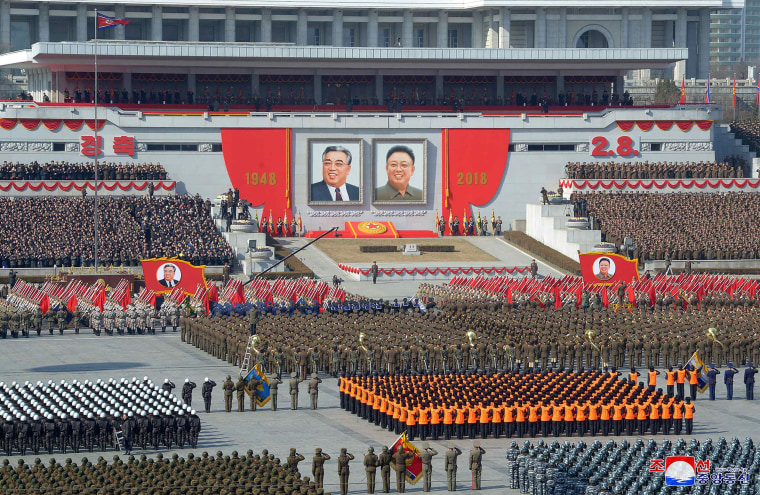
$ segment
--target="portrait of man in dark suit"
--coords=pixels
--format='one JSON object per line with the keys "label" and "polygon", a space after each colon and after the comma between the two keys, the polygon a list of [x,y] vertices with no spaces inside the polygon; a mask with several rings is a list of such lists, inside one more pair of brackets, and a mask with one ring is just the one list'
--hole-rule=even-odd
{"label": "portrait of man in dark suit", "polygon": [[612,279],[614,275],[615,271],[615,266],[613,261],[609,258],[603,257],[598,260],[594,270],[594,274],[597,279],[606,281]]}
{"label": "portrait of man in dark suit", "polygon": [[[353,157],[351,151],[346,147],[338,145],[332,145],[325,147],[321,155],[321,162],[322,180],[311,184],[310,189],[310,202],[356,202],[360,200],[360,191],[358,186],[348,183],[348,179],[351,174]],[[319,164],[312,160],[312,181],[317,176]]]}
{"label": "portrait of man in dark suit", "polygon": [[162,266],[162,268],[157,277],[160,285],[170,288],[175,287],[179,283],[181,278],[181,274],[178,269],[176,265],[168,263]]}

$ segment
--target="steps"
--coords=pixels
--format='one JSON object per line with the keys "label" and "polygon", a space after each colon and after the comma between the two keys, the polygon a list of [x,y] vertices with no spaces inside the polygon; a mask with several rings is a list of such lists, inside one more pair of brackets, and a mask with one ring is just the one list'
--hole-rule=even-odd
{"label": "steps", "polygon": [[231,247],[235,255],[236,263],[235,270],[242,270],[247,277],[253,272],[262,271],[272,265],[274,261],[264,260],[252,260],[248,254],[249,240],[255,240],[257,248],[266,247],[266,234],[256,232],[252,233],[242,232],[226,232],[226,222],[220,216],[221,212],[221,208],[217,206],[212,206],[211,213],[216,227]]}
{"label": "steps", "polygon": [[589,252],[595,250],[594,246],[601,242],[601,232],[596,230],[567,229],[568,213],[572,208],[570,204],[554,205],[528,204],[526,208],[526,234],[540,242],[576,261],[579,261],[578,252]]}

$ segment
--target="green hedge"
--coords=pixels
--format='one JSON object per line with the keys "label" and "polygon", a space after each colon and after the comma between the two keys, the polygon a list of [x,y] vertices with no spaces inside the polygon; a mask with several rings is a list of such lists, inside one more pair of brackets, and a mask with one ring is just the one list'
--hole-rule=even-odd
{"label": "green hedge", "polygon": [[400,251],[398,246],[381,245],[372,245],[370,246],[360,246],[360,252],[367,253],[379,253],[396,252]]}
{"label": "green hedge", "polygon": [[504,233],[504,238],[507,242],[516,246],[528,252],[534,257],[564,272],[579,276],[581,275],[580,264],[572,259],[557,251],[537,241],[523,232],[515,231],[508,231]]}

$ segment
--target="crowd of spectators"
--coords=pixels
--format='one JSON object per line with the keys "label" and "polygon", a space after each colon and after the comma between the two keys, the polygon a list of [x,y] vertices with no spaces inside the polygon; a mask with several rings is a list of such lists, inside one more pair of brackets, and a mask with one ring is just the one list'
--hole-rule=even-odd
{"label": "crowd of spectators", "polygon": [[657,179],[723,178],[741,178],[749,175],[749,169],[746,160],[736,156],[731,156],[720,162],[648,162],[621,163],[612,161],[606,162],[569,162],[565,168],[567,179],[632,179],[636,180]]}
{"label": "crowd of spectators", "polygon": [[[216,229],[210,214],[210,201],[204,201],[198,196],[175,196],[151,198],[143,196],[108,196],[98,200],[98,250],[99,264],[105,266],[137,266],[141,259],[166,256],[180,258],[196,264],[223,265],[234,261],[232,250]],[[28,268],[60,266],[92,266],[94,259],[94,202],[92,198],[56,197],[10,198],[0,198],[0,266],[12,268]]]}
{"label": "crowd of spectators", "polygon": [[[33,181],[42,180],[95,180],[95,175],[94,163],[90,162],[51,161],[43,163],[35,161],[27,164],[16,162],[4,161],[0,167],[0,180],[29,180]],[[98,180],[167,180],[167,172],[160,163],[102,162],[98,164]]]}
{"label": "crowd of spectators", "polygon": [[673,259],[712,260],[753,259],[760,257],[760,217],[756,214],[760,209],[760,194],[740,192],[714,193],[680,193],[664,194],[635,192],[631,193],[577,193],[577,200],[586,201],[588,214],[594,217],[596,228],[601,230],[603,240],[619,246],[625,237],[632,237],[635,247],[633,256],[642,260],[663,260],[668,254]]}
{"label": "crowd of spectators", "polygon": [[760,122],[756,121],[731,122],[730,127],[731,132],[735,134],[735,136],[742,140],[743,144],[748,145],[751,151],[756,153],[760,151]]}

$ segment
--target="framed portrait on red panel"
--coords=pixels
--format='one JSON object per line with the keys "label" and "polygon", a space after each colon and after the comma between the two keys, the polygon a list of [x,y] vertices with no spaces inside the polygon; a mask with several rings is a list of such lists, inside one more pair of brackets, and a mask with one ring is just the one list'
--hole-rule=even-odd
{"label": "framed portrait on red panel", "polygon": [[427,140],[423,139],[402,140],[398,139],[373,139],[372,144],[372,154],[373,158],[372,171],[372,204],[387,204],[400,205],[417,204],[426,204]]}
{"label": "framed portrait on red panel", "polygon": [[336,140],[318,139],[309,139],[308,144],[309,156],[308,160],[309,194],[308,205],[329,205],[333,206],[356,205],[362,204],[363,199],[362,190],[363,141],[359,139],[340,139]]}

